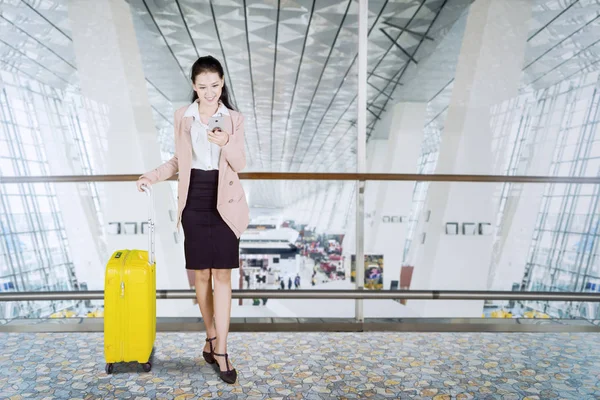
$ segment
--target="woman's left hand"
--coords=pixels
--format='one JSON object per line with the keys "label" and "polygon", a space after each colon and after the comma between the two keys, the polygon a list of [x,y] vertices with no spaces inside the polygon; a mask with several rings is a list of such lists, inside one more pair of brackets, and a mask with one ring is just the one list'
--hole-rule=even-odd
{"label": "woman's left hand", "polygon": [[217,128],[213,131],[208,131],[208,138],[209,142],[219,145],[221,147],[225,146],[228,142],[229,140],[229,135],[230,134],[225,131],[223,131],[218,128]]}

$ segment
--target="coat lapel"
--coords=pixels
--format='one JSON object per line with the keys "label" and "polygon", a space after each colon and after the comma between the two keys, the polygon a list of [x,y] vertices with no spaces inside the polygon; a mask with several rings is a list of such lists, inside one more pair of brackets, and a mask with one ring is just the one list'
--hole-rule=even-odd
{"label": "coat lapel", "polygon": [[186,152],[185,156],[185,160],[189,160],[191,166],[192,154],[192,147],[191,132],[191,128],[193,120],[193,117],[184,117],[181,126],[182,131],[180,133],[180,138],[182,141],[182,146],[179,148],[182,149]]}
{"label": "coat lapel", "polygon": [[182,128],[182,132],[181,132],[183,137],[187,142],[191,143],[191,128],[193,121],[193,117],[184,117],[183,119]]}
{"label": "coat lapel", "polygon": [[[219,174],[218,183],[221,188],[221,184],[225,170],[227,167],[227,163],[225,159],[222,154],[222,150],[220,153],[219,160]],[[226,129],[230,135],[233,135],[233,120],[230,113],[230,115],[229,116],[225,115],[224,117],[226,122],[225,125],[227,127]]]}

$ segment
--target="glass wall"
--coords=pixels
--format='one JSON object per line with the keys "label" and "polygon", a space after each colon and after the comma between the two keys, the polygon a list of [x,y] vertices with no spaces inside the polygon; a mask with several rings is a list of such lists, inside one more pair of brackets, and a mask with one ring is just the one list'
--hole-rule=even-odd
{"label": "glass wall", "polygon": [[[538,2],[518,15],[494,2],[487,3],[498,21],[475,25],[472,14],[478,5],[465,2],[463,10],[443,8],[431,30],[424,24],[413,30],[411,40],[424,39],[429,45],[413,63],[405,52],[402,58],[410,77],[398,91],[389,94],[396,98],[396,108],[384,115],[391,119],[378,124],[369,144],[373,160],[385,158],[386,168],[372,167],[372,172],[388,172],[593,177],[598,176],[597,88],[598,84],[596,41],[589,36],[599,22],[593,13],[580,20],[577,13],[597,10],[597,6],[588,2],[566,6],[551,2]],[[387,193],[373,185],[368,192],[376,192],[374,200],[366,205],[367,223],[379,227],[373,231],[378,239],[366,245],[374,253],[376,248],[384,249],[386,260],[401,245],[404,249],[399,286],[412,289],[444,289],[562,291],[597,291],[597,231],[598,217],[596,185],[556,184],[450,184],[418,182],[412,187],[387,184]],[[510,311],[514,315],[542,315],[567,318],[599,318],[596,304],[567,304],[555,302],[485,302],[480,309],[486,317],[500,310]],[[429,310],[432,316],[476,316],[453,303],[444,308]],[[387,19],[387,29],[406,34],[412,21]],[[394,214],[399,216],[397,228],[388,228],[382,219]],[[396,42],[399,56],[410,44],[400,35]],[[468,43],[469,37],[484,32],[488,42]],[[511,46],[502,35],[508,30],[513,41]],[[410,166],[396,160],[401,157],[413,160]],[[486,57],[502,59],[495,64],[487,63]],[[386,204],[390,189],[396,201]],[[516,23],[520,18],[526,29],[520,31]],[[420,143],[417,158],[414,151],[416,141]],[[418,311],[424,316],[428,312],[424,306]],[[505,26],[504,33],[493,26]],[[473,237],[466,233],[473,226]]]}
{"label": "glass wall", "polygon": [[[1,127],[0,132],[0,176],[49,175],[53,172],[83,174],[93,174],[94,153],[90,151],[90,138],[88,126],[78,119],[78,113],[82,110],[81,98],[75,94],[58,90],[18,73],[0,71],[3,87],[0,96]],[[3,185],[0,194],[1,239],[2,266],[0,274],[1,290],[38,291],[78,290],[82,284],[76,275],[66,230],[64,216],[66,204],[63,193],[57,193],[55,185],[46,183],[32,183],[15,185]],[[57,302],[32,302],[18,305],[3,303],[2,318],[27,317],[47,315],[75,303],[67,301]],[[100,224],[102,216],[99,206],[97,189],[93,183],[76,184],[71,188],[86,193],[87,205],[94,214],[96,224]],[[100,110],[96,110],[98,117],[102,116]]]}
{"label": "glass wall", "polygon": [[[600,215],[598,207],[598,185],[553,184],[545,187],[522,283],[523,290],[569,291],[596,291],[599,282],[598,263],[598,223]],[[589,73],[555,86],[546,92],[544,97],[537,102],[539,109],[542,103],[551,103],[556,108],[537,111],[543,118],[548,118],[548,113],[563,113],[558,126],[545,128],[558,130],[557,144],[552,159],[549,175],[564,176],[598,176],[600,172],[600,134],[598,129],[600,80],[598,73]],[[593,307],[594,314],[590,315],[588,306],[575,304],[534,303],[534,306],[557,316],[579,316],[589,318],[599,318],[597,307]]]}

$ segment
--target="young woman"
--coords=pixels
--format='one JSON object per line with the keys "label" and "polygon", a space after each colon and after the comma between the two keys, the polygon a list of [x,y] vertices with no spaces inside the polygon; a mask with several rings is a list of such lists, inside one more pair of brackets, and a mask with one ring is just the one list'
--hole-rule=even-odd
{"label": "young woman", "polygon": [[[182,107],[175,112],[175,153],[172,159],[153,170],[141,176],[137,182],[138,190],[143,185],[149,185],[166,180],[178,172],[178,216],[177,227],[183,225],[186,269],[194,270],[196,295],[205,324],[207,336],[203,354],[206,361],[217,366],[220,371],[220,378],[227,383],[234,383],[238,376],[228,357],[227,348],[231,306],[231,270],[239,267],[239,237],[248,226],[249,210],[244,191],[237,174],[245,167],[244,132],[243,115],[233,110],[230,103],[222,66],[214,57],[206,56],[198,59],[192,67],[191,80],[194,93],[191,105]],[[213,117],[220,117],[219,126],[211,130],[209,126]],[[214,278],[214,296],[212,283]]]}

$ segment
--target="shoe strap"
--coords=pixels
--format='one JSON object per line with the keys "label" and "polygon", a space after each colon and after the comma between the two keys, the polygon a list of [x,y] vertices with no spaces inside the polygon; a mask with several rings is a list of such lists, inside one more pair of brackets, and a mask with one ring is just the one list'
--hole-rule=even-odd
{"label": "shoe strap", "polygon": [[215,356],[225,357],[227,372],[230,372],[228,360],[228,353],[222,354],[214,353]]}
{"label": "shoe strap", "polygon": [[205,341],[209,343],[210,348],[210,352],[213,353],[213,348],[212,341],[216,340],[217,338],[218,337],[215,337],[211,338],[207,338]]}

